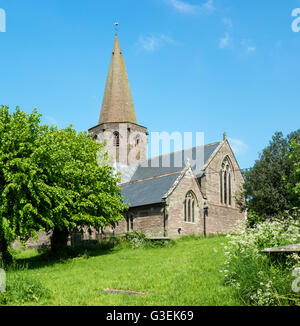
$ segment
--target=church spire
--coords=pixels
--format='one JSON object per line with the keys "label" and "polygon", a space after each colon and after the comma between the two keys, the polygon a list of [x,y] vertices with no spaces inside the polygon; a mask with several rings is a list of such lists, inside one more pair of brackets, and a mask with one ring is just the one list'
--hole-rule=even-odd
{"label": "church spire", "polygon": [[116,33],[112,56],[104,94],[99,123],[100,124],[111,122],[129,122],[137,124],[136,116],[131,92],[130,88],[127,74],[124,60],[120,46],[118,36]]}

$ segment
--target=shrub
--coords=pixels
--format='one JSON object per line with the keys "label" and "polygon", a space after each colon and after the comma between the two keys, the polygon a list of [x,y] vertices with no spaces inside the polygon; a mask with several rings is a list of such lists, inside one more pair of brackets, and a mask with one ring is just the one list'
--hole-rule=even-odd
{"label": "shrub", "polygon": [[159,248],[173,245],[175,242],[172,240],[155,240],[148,238],[146,234],[137,231],[133,231],[124,235],[120,240],[120,242],[121,246],[125,247],[127,246],[133,249],[142,248],[155,248],[159,247]]}
{"label": "shrub", "polygon": [[262,252],[263,249],[292,244],[299,242],[300,236],[300,221],[292,218],[283,220],[266,221],[257,225],[255,228],[250,228],[240,234],[234,234],[228,235],[229,243],[225,246],[226,254],[225,269],[221,271],[224,275],[225,283],[234,287],[243,301],[247,304],[263,306],[280,305],[300,305],[300,295],[292,291],[292,285],[293,281],[292,272],[295,268],[300,267],[300,258],[296,254],[272,256]]}
{"label": "shrub", "polygon": [[125,242],[127,242],[132,249],[135,249],[146,246],[148,244],[148,240],[149,241],[144,233],[136,231],[134,231],[124,235]]}

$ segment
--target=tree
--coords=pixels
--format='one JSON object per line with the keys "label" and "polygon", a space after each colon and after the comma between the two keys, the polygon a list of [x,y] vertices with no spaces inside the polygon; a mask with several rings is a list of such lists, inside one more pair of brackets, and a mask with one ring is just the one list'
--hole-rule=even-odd
{"label": "tree", "polygon": [[292,169],[288,184],[288,190],[290,193],[292,197],[294,202],[299,209],[300,205],[300,140],[296,141],[297,140],[293,140],[291,144],[291,152],[289,156],[289,159],[292,166]]}
{"label": "tree", "polygon": [[40,122],[40,116],[35,109],[31,114],[26,114],[18,108],[11,115],[7,106],[0,106],[0,250],[3,260],[9,261],[11,257],[8,252],[8,245],[18,237],[25,242],[29,237],[36,238],[38,231],[53,231],[52,244],[53,251],[66,245],[68,233],[76,226],[89,226],[97,228],[113,225],[123,218],[122,211],[127,207],[123,202],[118,185],[118,179],[113,175],[110,167],[105,165],[99,166],[96,161],[97,155],[104,145],[97,145],[88,133],[78,133],[71,127],[59,131],[56,127],[42,126]]}
{"label": "tree", "polygon": [[128,207],[123,204],[123,199],[120,195],[120,189],[118,186],[119,179],[113,176],[111,167],[107,165],[99,165],[96,158],[103,146],[96,143],[86,132],[77,134],[75,130],[70,127],[60,130],[54,127],[49,127],[45,137],[41,138],[34,156],[36,161],[43,169],[42,175],[47,176],[47,193],[51,194],[50,199],[50,203],[51,214],[50,218],[51,224],[45,229],[53,229],[53,234],[51,243],[53,251],[67,246],[67,238],[70,231],[76,227],[81,226],[93,227],[97,229],[116,224],[119,220],[123,219],[122,212]]}
{"label": "tree", "polygon": [[254,223],[258,215],[263,220],[270,218],[282,213],[287,210],[291,209],[295,204],[295,200],[287,188],[288,183],[292,172],[292,163],[289,158],[292,141],[296,139],[300,139],[300,129],[284,138],[282,132],[276,132],[269,144],[263,151],[259,158],[255,163],[253,167],[243,172],[245,181],[242,192],[238,201],[242,210],[246,209],[250,212],[249,216],[253,216]]}
{"label": "tree", "polygon": [[33,162],[31,157],[35,149],[35,145],[38,138],[42,136],[44,130],[40,125],[40,117],[34,109],[33,113],[28,115],[20,111],[18,107],[13,114],[9,114],[8,106],[1,106],[0,109],[0,251],[4,261],[9,262],[11,259],[8,249],[9,244],[19,236],[24,239],[36,236],[36,230],[42,227],[43,216],[45,212],[39,194],[41,183],[39,183],[38,168]]}

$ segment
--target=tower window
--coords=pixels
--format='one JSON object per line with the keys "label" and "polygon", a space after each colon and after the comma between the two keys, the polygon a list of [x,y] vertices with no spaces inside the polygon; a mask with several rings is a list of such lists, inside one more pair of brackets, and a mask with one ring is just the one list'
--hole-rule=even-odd
{"label": "tower window", "polygon": [[112,135],[114,135],[114,143],[113,143],[115,147],[119,147],[120,143],[120,136],[118,132],[116,132]]}
{"label": "tower window", "polygon": [[140,144],[141,138],[140,140],[140,135],[137,135],[135,138],[135,146],[138,146]]}

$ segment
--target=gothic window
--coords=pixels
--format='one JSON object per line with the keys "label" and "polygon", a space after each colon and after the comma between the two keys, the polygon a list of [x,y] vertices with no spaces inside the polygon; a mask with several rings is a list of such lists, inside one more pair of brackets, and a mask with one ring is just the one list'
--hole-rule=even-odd
{"label": "gothic window", "polygon": [[195,203],[196,202],[192,201],[192,221],[194,224],[195,220],[195,210],[194,212],[195,208]]}
{"label": "gothic window", "polygon": [[118,132],[114,132],[113,137],[114,135],[114,143],[113,143],[115,147],[119,147],[120,143],[120,136]]}
{"label": "gothic window", "polygon": [[229,172],[228,177],[228,186],[229,190],[228,188],[228,193],[229,205],[233,204],[232,203],[231,192],[231,175]]}
{"label": "gothic window", "polygon": [[220,178],[220,203],[223,204],[232,206],[232,182],[234,177],[234,173],[231,162],[228,156],[226,156],[222,164],[221,169],[219,176]]}
{"label": "gothic window", "polygon": [[225,170],[224,175],[224,204],[227,204],[227,173]]}
{"label": "gothic window", "polygon": [[97,140],[98,136],[96,134],[93,136],[93,140]]}
{"label": "gothic window", "polygon": [[220,171],[220,202],[223,203],[223,171]]}
{"label": "gothic window", "polygon": [[187,193],[184,203],[184,221],[190,223],[194,223],[195,221],[195,208],[196,198],[193,192],[191,191]]}

